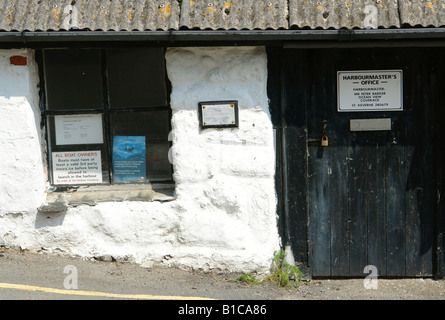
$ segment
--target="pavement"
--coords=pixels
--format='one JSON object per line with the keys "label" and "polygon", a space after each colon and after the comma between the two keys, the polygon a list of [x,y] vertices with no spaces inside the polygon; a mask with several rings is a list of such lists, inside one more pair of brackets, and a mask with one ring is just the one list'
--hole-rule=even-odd
{"label": "pavement", "polygon": [[[285,289],[267,281],[257,285],[247,285],[236,281],[238,274],[196,272],[156,266],[146,268],[133,263],[111,262],[69,257],[62,254],[33,253],[0,248],[0,300],[135,300],[158,301],[176,301],[182,303],[201,302],[214,300],[237,302],[245,307],[248,302],[271,301],[293,302],[307,300],[317,301],[360,300],[364,301],[389,300],[445,300],[445,281],[426,278],[404,279],[378,279],[372,289],[366,288],[364,279],[312,279],[296,288]],[[178,308],[173,312],[181,312]],[[259,305],[256,311],[260,312]]]}

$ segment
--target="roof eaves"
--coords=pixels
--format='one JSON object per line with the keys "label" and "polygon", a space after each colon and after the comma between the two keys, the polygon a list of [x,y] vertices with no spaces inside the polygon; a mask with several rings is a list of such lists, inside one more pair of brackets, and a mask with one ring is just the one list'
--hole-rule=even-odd
{"label": "roof eaves", "polygon": [[179,43],[220,41],[225,42],[250,42],[254,41],[265,43],[276,42],[327,41],[347,42],[362,41],[425,40],[445,41],[445,28],[409,28],[407,29],[359,29],[353,30],[343,29],[337,30],[333,29],[303,30],[192,30],[148,31],[73,31],[33,32],[0,32],[0,42],[10,42],[26,44],[49,42],[109,42],[156,41],[167,42],[171,44]]}

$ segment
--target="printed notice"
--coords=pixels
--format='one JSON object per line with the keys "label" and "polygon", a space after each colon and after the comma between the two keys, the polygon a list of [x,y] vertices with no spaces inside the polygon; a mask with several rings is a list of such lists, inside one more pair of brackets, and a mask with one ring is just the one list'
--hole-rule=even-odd
{"label": "printed notice", "polygon": [[403,111],[403,75],[402,70],[376,70],[374,71],[339,71],[337,74],[338,98],[338,104],[337,108],[339,112],[372,111]]}
{"label": "printed notice", "polygon": [[92,144],[103,144],[102,115],[98,114],[93,114],[91,115],[65,115],[55,116],[56,145]]}
{"label": "printed notice", "polygon": [[76,152],[52,152],[52,161],[53,183],[56,185],[64,185],[68,184],[72,185],[77,184],[97,184],[102,183],[101,152],[102,151],[80,151]]}
{"label": "printed notice", "polygon": [[146,147],[145,136],[114,136],[113,141],[113,177],[115,182],[143,182],[146,178]]}
{"label": "printed notice", "polygon": [[236,120],[235,115],[235,108],[234,104],[215,104],[213,105],[209,104],[202,106],[202,117],[203,125],[207,126],[218,125],[231,125],[235,124]]}

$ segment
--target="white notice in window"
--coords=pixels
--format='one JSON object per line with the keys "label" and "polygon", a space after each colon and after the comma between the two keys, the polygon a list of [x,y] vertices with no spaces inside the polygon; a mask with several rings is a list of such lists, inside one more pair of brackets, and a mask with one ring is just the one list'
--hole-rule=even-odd
{"label": "white notice in window", "polygon": [[55,116],[55,122],[56,144],[59,145],[94,144],[103,144],[102,115],[98,114],[92,114],[90,115],[67,115]]}
{"label": "white notice in window", "polygon": [[102,183],[101,152],[102,151],[73,151],[69,152],[52,152],[52,161],[53,183],[55,185],[65,185],[88,184],[97,184]]}

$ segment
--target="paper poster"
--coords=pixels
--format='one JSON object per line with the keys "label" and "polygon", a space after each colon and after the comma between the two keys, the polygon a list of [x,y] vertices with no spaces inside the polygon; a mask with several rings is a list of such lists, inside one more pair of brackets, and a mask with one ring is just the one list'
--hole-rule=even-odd
{"label": "paper poster", "polygon": [[115,182],[142,182],[146,180],[146,149],[145,136],[114,136],[113,143],[113,176]]}
{"label": "paper poster", "polygon": [[58,185],[94,184],[102,183],[101,151],[80,151],[76,152],[52,152],[52,159],[53,184]]}
{"label": "paper poster", "polygon": [[65,115],[55,116],[55,121],[56,143],[58,145],[96,144],[103,144],[102,114],[92,114],[90,115]]}

